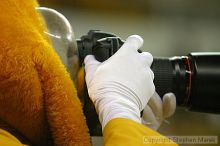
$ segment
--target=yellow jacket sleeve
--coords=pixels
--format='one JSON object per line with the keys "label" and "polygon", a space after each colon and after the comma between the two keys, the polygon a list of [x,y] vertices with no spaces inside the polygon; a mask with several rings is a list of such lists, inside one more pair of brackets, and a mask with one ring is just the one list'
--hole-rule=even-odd
{"label": "yellow jacket sleeve", "polygon": [[17,140],[14,136],[9,133],[5,131],[0,129],[0,145],[3,146],[26,146],[22,144],[21,144],[19,140]]}
{"label": "yellow jacket sleeve", "polygon": [[107,146],[177,146],[177,144],[165,137],[147,127],[143,125],[128,119],[121,118],[117,118],[112,120],[106,125],[106,126],[104,130],[104,145]]}

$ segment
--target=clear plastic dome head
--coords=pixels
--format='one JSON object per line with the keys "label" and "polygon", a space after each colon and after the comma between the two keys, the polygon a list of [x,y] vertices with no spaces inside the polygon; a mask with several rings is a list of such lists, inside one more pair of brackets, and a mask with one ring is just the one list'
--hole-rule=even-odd
{"label": "clear plastic dome head", "polygon": [[76,40],[74,35],[73,30],[69,22],[66,17],[57,11],[53,9],[44,7],[37,7],[36,10],[40,12],[43,17],[47,27],[47,29],[45,32],[49,37],[52,43],[53,47],[56,51],[60,57],[60,58],[70,74],[72,79],[75,81],[79,67],[78,51],[76,43]]}

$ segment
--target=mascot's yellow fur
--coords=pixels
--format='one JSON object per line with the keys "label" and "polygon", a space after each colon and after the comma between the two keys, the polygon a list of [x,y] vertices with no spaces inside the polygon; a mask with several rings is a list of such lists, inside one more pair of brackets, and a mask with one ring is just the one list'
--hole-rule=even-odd
{"label": "mascot's yellow fur", "polygon": [[65,68],[44,34],[44,27],[42,23],[41,18],[35,9],[37,2],[30,0],[4,0],[0,2],[0,86],[0,129],[4,129],[12,134],[25,144],[44,146],[43,145],[71,146],[74,145],[80,146],[81,145],[85,146],[90,145],[88,129],[83,115],[82,108],[75,89],[70,77]]}

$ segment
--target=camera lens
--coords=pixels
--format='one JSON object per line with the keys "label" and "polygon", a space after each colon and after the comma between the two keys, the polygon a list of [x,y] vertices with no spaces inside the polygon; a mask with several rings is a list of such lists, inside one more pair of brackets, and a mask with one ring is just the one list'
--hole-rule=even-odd
{"label": "camera lens", "polygon": [[151,69],[153,70],[155,77],[154,82],[156,89],[157,93],[162,97],[165,93],[172,92],[176,95],[177,99],[177,104],[179,105],[183,105],[186,101],[186,100],[190,93],[190,89],[189,88],[191,83],[190,81],[191,75],[191,71],[189,70],[189,66],[187,62],[188,58],[187,56],[180,56],[182,57],[162,58],[154,58],[153,65],[152,63]]}

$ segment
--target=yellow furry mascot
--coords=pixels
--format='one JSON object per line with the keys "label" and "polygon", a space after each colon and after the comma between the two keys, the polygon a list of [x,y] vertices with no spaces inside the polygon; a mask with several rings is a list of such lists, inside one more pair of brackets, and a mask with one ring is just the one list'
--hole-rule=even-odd
{"label": "yellow furry mascot", "polygon": [[2,139],[6,138],[7,140],[8,135],[13,135],[24,144],[44,146],[54,145],[61,146],[71,146],[75,145],[80,146],[86,146],[90,145],[89,135],[82,109],[74,86],[67,71],[44,34],[44,27],[42,23],[41,18],[34,8],[37,7],[37,2],[32,0],[9,0],[0,2],[0,87],[0,135],[4,135]]}

